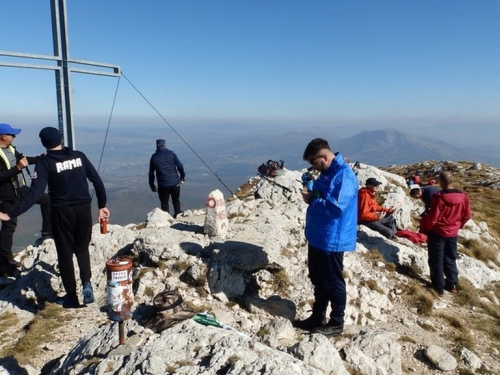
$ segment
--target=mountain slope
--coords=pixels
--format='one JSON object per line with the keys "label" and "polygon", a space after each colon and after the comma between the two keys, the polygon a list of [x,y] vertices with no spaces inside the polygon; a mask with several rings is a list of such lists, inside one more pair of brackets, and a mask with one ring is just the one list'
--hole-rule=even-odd
{"label": "mountain slope", "polygon": [[372,131],[364,131],[352,137],[343,140],[341,144],[341,152],[353,161],[358,161],[372,165],[382,166],[392,164],[401,164],[414,163],[426,160],[464,160],[464,153],[459,148],[445,142],[427,137],[414,135],[406,133],[393,129],[383,129]]}

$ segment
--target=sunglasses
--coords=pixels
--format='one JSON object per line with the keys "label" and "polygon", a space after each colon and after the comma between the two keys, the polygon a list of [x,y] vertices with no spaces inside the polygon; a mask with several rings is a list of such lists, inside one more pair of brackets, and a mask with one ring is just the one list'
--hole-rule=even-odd
{"label": "sunglasses", "polygon": [[321,154],[323,155],[319,155],[314,158],[310,159],[309,162],[310,164],[314,164],[316,160],[320,158],[325,156],[325,154]]}

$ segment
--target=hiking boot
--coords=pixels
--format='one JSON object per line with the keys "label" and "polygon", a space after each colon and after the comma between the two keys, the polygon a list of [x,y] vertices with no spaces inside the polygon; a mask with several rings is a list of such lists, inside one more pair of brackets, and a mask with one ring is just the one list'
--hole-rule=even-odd
{"label": "hiking boot", "polygon": [[20,262],[15,260],[16,259],[9,259],[8,261],[7,259],[7,264],[13,267],[18,268],[22,265],[21,264]]}
{"label": "hiking boot", "polygon": [[317,327],[312,330],[313,333],[318,333],[323,335],[327,337],[339,335],[343,332],[343,325],[336,325],[329,323],[328,324]]}
{"label": "hiking boot", "polygon": [[86,282],[83,286],[83,303],[86,305],[94,302],[94,297],[93,290],[92,286],[90,282]]}
{"label": "hiking boot", "polygon": [[63,307],[64,308],[79,308],[80,306],[78,299],[76,295],[70,295],[66,294],[65,296],[56,298],[54,302],[55,303]]}
{"label": "hiking boot", "polygon": [[316,316],[312,315],[310,317],[303,320],[297,320],[292,322],[292,325],[296,328],[303,329],[301,330],[311,331],[317,327],[319,327],[325,324],[324,319],[321,319]]}
{"label": "hiking boot", "polygon": [[455,285],[448,285],[447,287],[446,285],[444,289],[450,293],[455,294],[457,293],[457,289],[456,289]]}

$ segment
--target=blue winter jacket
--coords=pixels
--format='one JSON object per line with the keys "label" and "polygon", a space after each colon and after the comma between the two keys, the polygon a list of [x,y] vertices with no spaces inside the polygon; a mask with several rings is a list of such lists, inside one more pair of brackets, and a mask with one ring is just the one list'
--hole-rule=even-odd
{"label": "blue winter jacket", "polygon": [[355,250],[357,235],[357,205],[358,181],[353,171],[340,154],[336,152],[335,157],[327,171],[321,173],[312,186],[316,196],[309,201],[306,217],[305,237],[311,246],[329,252],[342,252]]}
{"label": "blue winter jacket", "polygon": [[151,157],[149,171],[149,184],[152,189],[154,188],[155,172],[158,184],[158,188],[164,188],[174,186],[179,184],[181,179],[185,179],[185,174],[183,166],[177,156],[173,151],[166,148],[158,148],[155,153]]}

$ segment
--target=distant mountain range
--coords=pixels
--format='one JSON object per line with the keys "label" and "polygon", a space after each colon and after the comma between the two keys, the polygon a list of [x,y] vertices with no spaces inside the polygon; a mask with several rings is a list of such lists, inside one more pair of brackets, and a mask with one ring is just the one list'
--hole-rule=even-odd
{"label": "distant mountain range", "polygon": [[[366,130],[349,137],[348,127],[339,128],[335,127],[323,128],[313,127],[290,130],[270,128],[248,129],[244,127],[225,126],[220,128],[203,127],[182,129],[181,133],[190,145],[191,150],[177,137],[163,129],[159,136],[152,131],[146,137],[144,128],[115,130],[108,142],[100,171],[108,191],[108,205],[112,212],[112,223],[124,225],[145,220],[145,215],[159,205],[157,195],[151,192],[147,181],[149,158],[155,151],[155,139],[161,137],[167,139],[167,147],[175,151],[186,168],[187,181],[181,188],[182,209],[195,209],[202,208],[209,192],[219,188],[227,198],[230,194],[217,178],[221,180],[234,192],[251,177],[257,175],[257,167],[268,160],[285,160],[285,169],[300,170],[309,166],[302,158],[303,151],[309,141],[315,137],[321,137],[328,140],[333,151],[340,151],[345,158],[380,167],[396,164],[412,164],[430,160],[465,161],[476,161],[500,168],[500,157],[495,146],[459,147],[438,139],[393,129]],[[34,208],[22,216],[16,231],[16,251],[33,242],[41,228],[39,208]],[[102,131],[80,129],[79,147],[97,167],[102,145]],[[20,151],[27,155],[35,155],[41,151],[39,140],[32,137],[33,151],[26,144],[24,138]],[[206,166],[192,151],[193,150],[202,158]],[[208,169],[206,164],[215,172],[217,177]]]}
{"label": "distant mountain range", "polygon": [[377,166],[386,166],[392,164],[409,164],[431,160],[466,161],[476,161],[489,164],[493,166],[500,166],[500,157],[497,152],[493,152],[493,146],[490,150],[483,148],[478,149],[461,147],[450,144],[439,139],[411,134],[393,129],[383,129],[372,131],[363,131],[353,136],[342,141],[341,152],[353,161],[358,160],[365,163]]}
{"label": "distant mountain range", "polygon": [[443,141],[427,137],[409,134],[393,129],[384,129],[372,131],[363,131],[353,136],[342,141],[341,152],[352,160],[360,161],[367,164],[378,166],[386,166],[390,164],[407,164],[425,161],[426,160],[467,160],[463,152],[460,148],[447,143]]}
{"label": "distant mountain range", "polygon": [[343,156],[348,158],[352,161],[357,161],[376,166],[387,166],[393,164],[409,164],[431,160],[466,161],[476,161],[500,167],[500,156],[496,150],[497,146],[485,147],[469,147],[457,146],[437,138],[413,134],[394,129],[366,130],[358,133],[351,137],[339,138],[334,127],[330,130],[315,132],[302,130],[274,135],[253,134],[249,137],[233,139],[222,148],[225,152],[235,155],[242,161],[254,160],[263,162],[269,159],[284,159],[289,169],[300,169],[308,166],[302,159],[303,150],[309,141],[315,136],[319,136],[328,140],[333,151],[340,151]]}

